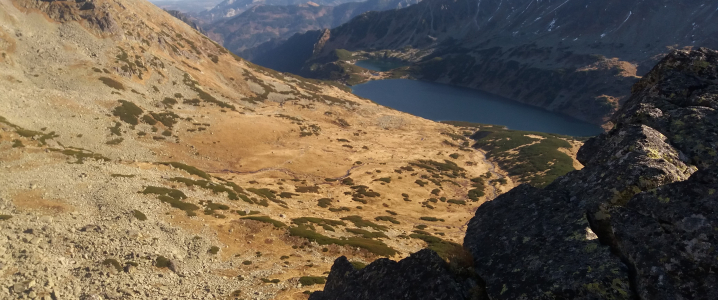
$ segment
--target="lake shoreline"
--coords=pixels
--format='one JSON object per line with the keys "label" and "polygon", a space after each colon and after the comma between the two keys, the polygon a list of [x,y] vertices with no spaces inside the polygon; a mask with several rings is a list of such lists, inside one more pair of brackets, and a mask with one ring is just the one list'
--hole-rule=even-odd
{"label": "lake shoreline", "polygon": [[602,127],[569,116],[474,89],[435,82],[410,79],[384,79],[368,81],[364,83],[352,86],[352,91],[355,95],[369,99],[381,105],[428,119],[436,121],[461,121],[505,126],[510,129],[551,133],[581,137],[594,136],[604,132]]}

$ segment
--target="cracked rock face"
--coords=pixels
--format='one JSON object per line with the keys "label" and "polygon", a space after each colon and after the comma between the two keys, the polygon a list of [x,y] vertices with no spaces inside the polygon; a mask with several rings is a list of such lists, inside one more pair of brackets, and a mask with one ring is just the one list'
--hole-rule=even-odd
{"label": "cracked rock face", "polygon": [[[614,117],[614,129],[585,143],[577,156],[586,168],[565,175],[544,189],[523,185],[481,206],[469,223],[464,245],[473,254],[478,285],[485,284],[486,298],[496,299],[718,299],[718,293],[718,209],[718,113],[718,52],[706,49],[693,51],[676,51],[669,55],[634,87],[632,97]],[[418,276],[411,279],[392,271],[394,266],[418,261],[413,256],[396,264],[385,262],[370,264],[373,276],[358,276],[355,271],[342,270],[338,259],[330,275],[325,292],[311,299],[337,299],[335,291],[352,291],[350,295],[373,293],[394,293],[405,287],[427,287],[437,279]],[[467,299],[471,294],[458,293],[437,297],[422,293],[411,299]],[[424,268],[412,264],[412,272],[419,274],[433,268],[427,262]],[[400,282],[398,287],[384,286],[378,282]]]}
{"label": "cracked rock face", "polygon": [[388,259],[380,259],[361,270],[356,270],[348,260],[343,256],[337,259],[332,267],[325,289],[321,292],[316,292],[311,295],[310,300],[347,299],[384,299],[388,300],[399,299],[469,299],[471,291],[477,285],[472,281],[462,280],[450,272],[445,262],[432,250],[424,249],[399,262],[395,262]]}

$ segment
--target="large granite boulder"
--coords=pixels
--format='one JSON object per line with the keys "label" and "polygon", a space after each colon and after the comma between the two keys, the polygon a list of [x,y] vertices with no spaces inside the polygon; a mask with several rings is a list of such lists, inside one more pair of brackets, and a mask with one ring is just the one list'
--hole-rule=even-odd
{"label": "large granite boulder", "polygon": [[468,278],[463,278],[450,270],[449,265],[432,250],[424,249],[398,262],[387,259],[380,259],[360,270],[356,270],[350,262],[343,256],[337,259],[331,269],[324,291],[316,292],[310,296],[310,300],[345,299],[388,300],[411,299],[480,299],[482,292],[476,282]]}

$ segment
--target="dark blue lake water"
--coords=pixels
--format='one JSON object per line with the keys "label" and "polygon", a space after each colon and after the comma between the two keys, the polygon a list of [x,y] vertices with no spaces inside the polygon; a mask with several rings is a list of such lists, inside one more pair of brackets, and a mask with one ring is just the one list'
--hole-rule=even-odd
{"label": "dark blue lake water", "polygon": [[407,63],[399,61],[394,61],[380,60],[371,59],[365,60],[358,61],[354,64],[360,67],[375,71],[383,71],[381,72],[387,71],[408,65]]}
{"label": "dark blue lake water", "polygon": [[593,136],[602,133],[602,129],[598,126],[573,118],[476,90],[435,83],[404,79],[391,79],[367,82],[353,87],[354,94],[371,100],[379,104],[431,120],[440,121],[463,121],[488,124],[504,125],[510,129],[561,134],[575,136]]}

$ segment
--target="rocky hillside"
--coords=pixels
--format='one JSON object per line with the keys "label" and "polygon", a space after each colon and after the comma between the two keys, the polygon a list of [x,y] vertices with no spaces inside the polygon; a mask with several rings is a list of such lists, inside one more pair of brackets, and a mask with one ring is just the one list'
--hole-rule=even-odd
{"label": "rocky hillside", "polygon": [[273,5],[263,5],[255,6],[237,16],[208,25],[209,37],[221,44],[231,51],[239,54],[246,49],[255,47],[272,39],[285,40],[295,34],[308,31],[336,27],[367,11],[381,11],[406,7],[417,2],[406,0],[369,0],[364,2],[351,2],[334,6],[320,5],[313,3],[283,6]]}
{"label": "rocky hillside", "polygon": [[[652,2],[639,0],[621,1],[604,0],[594,1],[476,0],[459,1],[429,0],[401,10],[365,14],[339,27],[332,29],[328,39],[310,56],[301,58],[304,64],[301,70],[272,66],[280,70],[297,72],[305,76],[345,80],[355,71],[340,62],[353,59],[335,56],[335,51],[342,49],[382,57],[401,59],[415,63],[408,72],[415,78],[476,88],[533,105],[564,113],[601,125],[629,97],[626,91],[664,55],[672,49],[697,46],[718,47],[717,32],[718,4],[708,1],[664,1],[659,7]],[[263,64],[269,60],[258,57],[255,62]],[[308,34],[307,39],[313,39],[316,34]]]}
{"label": "rocky hillside", "polygon": [[427,246],[446,256],[460,247],[466,226],[477,207],[516,185],[505,170],[487,160],[484,152],[470,148],[469,130],[408,115],[354,96],[346,87],[262,68],[238,57],[154,5],[140,0],[51,1],[31,0],[0,0],[0,269],[0,299],[307,299],[308,293],[321,288],[334,259],[344,256],[358,268],[385,256],[400,259]]}
{"label": "rocky hillside", "polygon": [[586,167],[559,178],[543,190],[522,185],[479,207],[469,224],[464,241],[465,252],[455,254],[448,265],[430,251],[424,250],[398,262],[379,260],[361,270],[354,269],[341,257],[335,262],[324,291],[312,294],[311,299],[669,299],[715,299],[718,295],[716,272],[718,211],[715,191],[718,187],[717,131],[718,117],[718,52],[704,48],[693,51],[676,51],[671,53],[633,87],[632,96],[611,120],[616,124],[611,131],[590,140],[579,151],[578,158]]}
{"label": "rocky hillside", "polygon": [[166,12],[171,15],[190,26],[192,28],[204,35],[208,34],[195,22],[196,20],[188,15],[181,12],[177,10],[169,10],[165,9]]}

